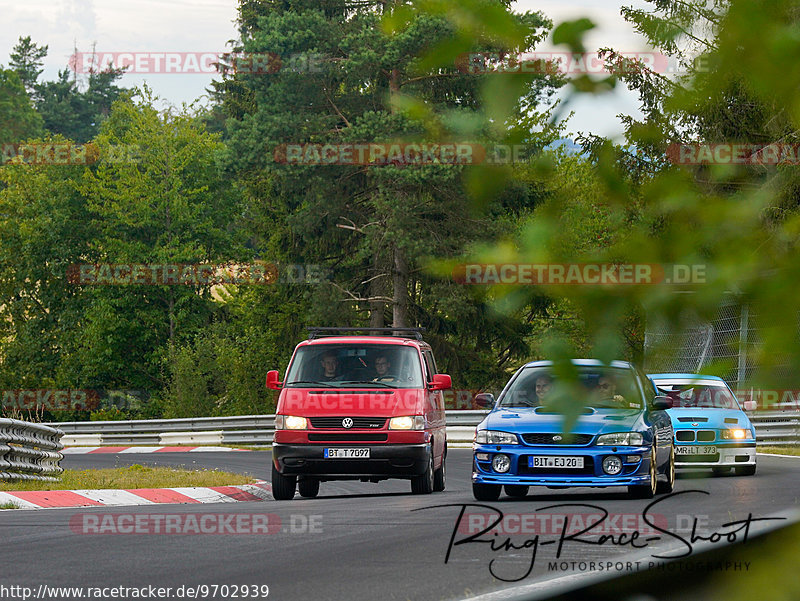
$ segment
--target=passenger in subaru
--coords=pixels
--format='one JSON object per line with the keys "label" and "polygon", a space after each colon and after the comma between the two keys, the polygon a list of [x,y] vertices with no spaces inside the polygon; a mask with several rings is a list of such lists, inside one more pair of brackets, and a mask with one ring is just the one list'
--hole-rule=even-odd
{"label": "passenger in subaru", "polygon": [[320,381],[335,381],[340,379],[340,375],[338,372],[338,368],[339,364],[338,359],[335,353],[330,351],[324,353],[321,359],[321,364],[323,371],[323,375]]}
{"label": "passenger in subaru", "polygon": [[535,390],[537,399],[540,405],[544,402],[544,397],[550,392],[552,385],[552,378],[548,375],[541,375],[536,379],[535,386]]}

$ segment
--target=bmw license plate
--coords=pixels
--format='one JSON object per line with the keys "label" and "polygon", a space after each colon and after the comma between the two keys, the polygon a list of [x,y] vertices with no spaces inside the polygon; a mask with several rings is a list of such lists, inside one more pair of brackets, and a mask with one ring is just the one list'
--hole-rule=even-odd
{"label": "bmw license plate", "polygon": [[538,468],[568,468],[579,469],[584,467],[584,457],[580,456],[529,456],[528,461],[529,467]]}
{"label": "bmw license plate", "polygon": [[717,453],[717,448],[714,446],[690,446],[676,446],[675,449],[676,455],[713,455]]}
{"label": "bmw license plate", "polygon": [[370,448],[324,448],[324,458],[337,459],[368,459],[370,456]]}

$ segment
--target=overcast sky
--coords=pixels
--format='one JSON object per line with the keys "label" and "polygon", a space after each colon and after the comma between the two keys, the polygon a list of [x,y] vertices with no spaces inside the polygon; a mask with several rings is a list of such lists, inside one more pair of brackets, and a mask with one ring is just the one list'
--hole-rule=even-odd
{"label": "overcast sky", "polygon": [[[0,0],[0,63],[7,65],[9,53],[20,36],[30,35],[35,42],[50,46],[42,79],[55,79],[59,69],[65,68],[76,46],[79,52],[90,52],[94,43],[98,52],[182,52],[197,55],[226,51],[226,43],[235,37],[236,0],[23,0]],[[620,5],[644,5],[642,0],[520,0],[515,5],[516,10],[541,10],[555,22],[585,16],[590,17],[599,27],[588,39],[588,49],[609,46],[625,51],[647,50],[646,44],[619,15]],[[636,96],[621,89],[603,98],[592,97],[577,103],[571,108],[577,112],[569,124],[569,130],[616,136],[621,131],[616,113],[638,114]],[[203,96],[212,78],[208,73],[183,73],[141,74],[129,73],[122,78],[122,85],[130,87],[146,81],[156,93],[170,103],[190,102]]]}

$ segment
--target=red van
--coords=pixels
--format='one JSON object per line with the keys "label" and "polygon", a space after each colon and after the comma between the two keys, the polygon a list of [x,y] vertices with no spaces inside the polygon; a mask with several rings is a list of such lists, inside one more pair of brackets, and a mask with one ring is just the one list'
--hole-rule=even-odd
{"label": "red van", "polygon": [[[276,370],[267,373],[267,388],[281,390],[277,406],[273,447],[272,488],[275,500],[293,499],[297,487],[302,497],[316,497],[320,482],[331,480],[355,480],[375,482],[391,478],[410,479],[412,493],[423,494],[445,490],[446,428],[443,391],[451,387],[451,377],[437,372],[431,347],[422,340],[421,329],[403,328],[310,328],[309,339],[297,345],[282,383]],[[364,331],[381,335],[352,335]]]}

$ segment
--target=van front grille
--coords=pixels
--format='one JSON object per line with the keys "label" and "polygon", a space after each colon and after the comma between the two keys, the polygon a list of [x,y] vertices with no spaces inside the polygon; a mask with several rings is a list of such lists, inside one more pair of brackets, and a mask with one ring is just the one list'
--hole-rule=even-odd
{"label": "van front grille", "polygon": [[[378,429],[383,428],[386,422],[386,417],[349,417],[345,416],[339,417],[329,417],[311,417],[310,421],[313,428],[324,429],[348,429],[352,428],[361,429]],[[349,428],[346,428],[343,422],[350,419],[352,423]]]}
{"label": "van front grille", "polygon": [[388,434],[356,433],[314,433],[310,432],[307,439],[311,442],[385,442],[388,438]]}

